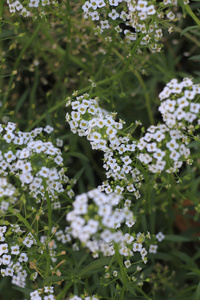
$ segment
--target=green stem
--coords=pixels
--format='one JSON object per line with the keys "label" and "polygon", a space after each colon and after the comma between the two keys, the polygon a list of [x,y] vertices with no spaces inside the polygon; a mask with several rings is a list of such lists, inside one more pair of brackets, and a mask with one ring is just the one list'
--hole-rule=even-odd
{"label": "green stem", "polygon": [[185,8],[188,13],[197,24],[198,25],[200,26],[200,21],[197,17],[193,12],[191,9],[192,8],[188,5],[185,5]]}
{"label": "green stem", "polygon": [[66,12],[67,26],[67,36],[69,40],[71,36],[71,25],[70,10],[70,0],[67,0],[66,7]]}
{"label": "green stem", "polygon": [[38,245],[43,249],[43,245],[35,234],[34,235],[33,229],[31,225],[29,223],[20,213],[13,209],[14,208],[9,207],[9,211],[15,215],[19,220],[20,221],[26,226],[29,231],[33,236],[35,240],[36,240]]}
{"label": "green stem", "polygon": [[153,112],[152,114],[150,99],[149,94],[147,90],[146,86],[142,77],[137,70],[135,70],[135,74],[142,87],[145,92],[144,94],[145,98],[146,106],[149,118],[151,124],[152,124],[156,123],[154,121]]}
{"label": "green stem", "polygon": [[[45,193],[47,203],[48,215],[48,242],[50,243],[52,227],[52,213],[51,200],[49,196],[48,191],[46,189]],[[45,278],[47,278],[49,274],[51,259],[50,252],[50,248],[49,250],[47,246],[46,253],[47,257],[46,255],[47,262],[46,267]],[[45,189],[48,187],[44,185],[45,187]]]}
{"label": "green stem", "polygon": [[45,194],[47,201],[48,217],[48,238],[52,237],[51,236],[52,226],[52,214],[51,199],[49,197],[48,193],[46,190]]}
{"label": "green stem", "polygon": [[116,259],[120,267],[120,271],[122,276],[122,282],[123,286],[120,296],[120,300],[123,300],[124,299],[124,295],[126,290],[127,282],[127,278],[123,263],[123,260],[119,253],[118,245],[114,244],[116,245],[114,246]]}
{"label": "green stem", "polygon": [[56,300],[60,300],[64,298],[63,297],[71,286],[72,286],[73,282],[71,282],[66,285],[65,286],[63,290],[56,298]]}
{"label": "green stem", "polygon": [[37,90],[39,79],[39,72],[38,67],[35,68],[34,77],[34,81],[30,94],[29,106],[28,115],[28,120],[29,122],[32,118],[33,120],[33,116],[35,112],[35,106],[36,100],[35,102]]}
{"label": "green stem", "polygon": [[1,0],[0,3],[0,35],[2,30],[1,28],[3,23],[2,21],[3,9],[4,4],[4,0]]}
{"label": "green stem", "polygon": [[149,298],[147,294],[143,291],[142,290],[140,287],[136,286],[135,285],[136,290],[143,295],[145,299],[150,300],[153,298]]}

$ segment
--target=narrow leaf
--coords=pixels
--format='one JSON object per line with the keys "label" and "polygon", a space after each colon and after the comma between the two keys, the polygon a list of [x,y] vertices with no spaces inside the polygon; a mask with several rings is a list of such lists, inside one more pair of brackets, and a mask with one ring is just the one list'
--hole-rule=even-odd
{"label": "narrow leaf", "polygon": [[185,253],[184,253],[180,251],[172,251],[171,254],[177,257],[186,263],[186,265],[190,268],[188,269],[194,268],[198,269],[198,266],[197,265],[191,257]]}
{"label": "narrow leaf", "polygon": [[194,55],[196,56],[189,57],[188,60],[200,60],[200,55]]}
{"label": "narrow leaf", "polygon": [[165,241],[178,242],[187,242],[191,241],[191,239],[187,237],[176,235],[165,235]]}
{"label": "narrow leaf", "polygon": [[195,293],[196,293],[195,298],[195,300],[199,300],[200,298],[200,281],[198,285]]}
{"label": "narrow leaf", "polygon": [[68,156],[73,157],[71,156],[76,157],[88,162],[89,161],[87,157],[83,154],[78,152],[69,152],[65,155]]}
{"label": "narrow leaf", "polygon": [[79,271],[79,275],[82,276],[85,274],[87,274],[95,271],[96,273],[97,269],[98,269],[110,263],[111,258],[105,258],[98,260],[91,263],[87,266],[81,269],[83,270]]}
{"label": "narrow leaf", "polygon": [[198,25],[194,25],[196,26],[190,26],[186,28],[183,30],[182,31],[180,34],[180,36],[184,35],[185,33],[191,30],[196,29],[200,29],[200,26]]}

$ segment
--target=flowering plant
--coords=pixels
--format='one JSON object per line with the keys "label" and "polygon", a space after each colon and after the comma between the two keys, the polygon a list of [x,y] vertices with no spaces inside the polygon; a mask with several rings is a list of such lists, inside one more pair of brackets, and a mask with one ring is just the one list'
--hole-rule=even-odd
{"label": "flowering plant", "polygon": [[[199,228],[199,139],[200,85],[198,68],[200,44],[198,40],[200,23],[199,16],[200,4],[190,1],[100,0],[76,1],[65,0],[59,1],[34,0],[12,1],[0,2],[0,41],[2,48],[0,55],[2,63],[0,67],[0,265],[0,295],[7,300],[78,300],[117,299],[121,300],[136,299],[180,299],[184,295],[185,299],[197,299],[199,294],[198,268],[199,248],[198,244]],[[179,226],[180,219],[185,226]]]}

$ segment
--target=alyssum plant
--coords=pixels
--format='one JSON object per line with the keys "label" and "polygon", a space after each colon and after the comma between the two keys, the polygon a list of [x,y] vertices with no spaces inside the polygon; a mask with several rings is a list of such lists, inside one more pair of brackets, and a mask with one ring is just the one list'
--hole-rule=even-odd
{"label": "alyssum plant", "polygon": [[[67,96],[67,109],[66,120],[70,127],[71,132],[87,139],[92,150],[101,152],[103,156],[104,181],[98,187],[94,187],[77,196],[72,189],[77,180],[68,178],[62,139],[53,139],[53,128],[49,126],[36,128],[29,132],[21,132],[15,123],[0,124],[0,215],[0,268],[1,276],[9,279],[14,286],[23,293],[23,299],[37,300],[90,299],[152,299],[155,295],[150,283],[157,256],[157,251],[165,241],[164,226],[155,232],[151,232],[152,227],[141,216],[142,205],[148,201],[152,193],[162,182],[164,173],[164,186],[166,190],[174,179],[180,179],[178,173],[185,164],[191,165],[192,161],[189,147],[192,140],[199,141],[198,132],[200,126],[199,117],[200,105],[199,101],[200,85],[194,84],[192,78],[184,78],[180,83],[176,78],[170,81],[159,95],[161,103],[158,109],[163,121],[141,132],[141,137],[134,135],[136,127],[142,124],[136,120],[134,124],[126,127],[126,122],[118,118],[116,112],[109,112],[101,107],[101,99],[92,95],[73,93],[74,99]],[[98,23],[94,33],[102,35],[108,43],[121,34],[130,47],[132,42],[134,51],[139,55],[147,48],[153,53],[161,51],[159,41],[163,34],[162,27],[170,28],[168,22],[177,20],[176,7],[180,6],[191,14],[187,1],[118,1],[90,0],[83,3],[84,17]],[[59,5],[54,1],[7,1],[11,13],[19,12],[23,16],[44,17],[44,13],[50,4]],[[187,255],[182,257],[187,261]]]}

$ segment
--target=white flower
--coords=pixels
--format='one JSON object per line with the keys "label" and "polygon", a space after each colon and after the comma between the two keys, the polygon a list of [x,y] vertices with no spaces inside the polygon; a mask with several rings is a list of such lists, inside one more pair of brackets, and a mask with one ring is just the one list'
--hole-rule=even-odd
{"label": "white flower", "polygon": [[8,163],[9,163],[16,159],[16,157],[11,150],[9,151],[8,152],[4,154],[4,156],[6,159]]}
{"label": "white flower", "polygon": [[[49,125],[47,125],[44,129],[44,131],[48,133],[48,134],[52,132],[54,129],[54,128]],[[45,1],[46,1],[47,0],[45,0]]]}
{"label": "white flower", "polygon": [[170,20],[174,20],[175,18],[175,17],[174,13],[170,12],[166,14],[168,15],[167,16]]}
{"label": "white flower", "polygon": [[27,262],[28,261],[28,257],[26,253],[21,253],[19,258],[19,262]]}
{"label": "white flower", "polygon": [[114,20],[116,20],[119,16],[119,15],[115,9],[112,9],[111,13],[108,14],[108,16]]}
{"label": "white flower", "polygon": [[156,238],[160,243],[165,237],[162,232],[159,232],[156,236]]}
{"label": "white flower", "polygon": [[57,155],[54,159],[54,162],[58,165],[62,165],[63,163],[63,159],[61,155]]}
{"label": "white flower", "polygon": [[19,177],[22,183],[25,184],[25,183],[28,184],[32,182],[33,181],[33,177],[31,173],[32,172],[25,172],[27,173],[23,173],[19,175]]}
{"label": "white flower", "polygon": [[47,295],[49,296],[44,296],[44,300],[55,300],[55,299],[54,295]]}
{"label": "white flower", "polygon": [[0,262],[1,263],[4,265],[9,265],[9,264],[11,260],[11,255],[4,254],[1,259]]}
{"label": "white flower", "polygon": [[49,175],[50,169],[45,167],[42,167],[40,171],[38,172],[38,176],[39,175],[45,178],[49,177]]}
{"label": "white flower", "polygon": [[74,297],[70,297],[69,300],[81,300],[83,299],[77,296],[72,296]]}
{"label": "white flower", "polygon": [[11,246],[11,254],[18,255],[20,253],[19,248],[19,246],[17,245],[13,246]]}
{"label": "white flower", "polygon": [[158,150],[157,148],[157,144],[155,142],[147,144],[146,148],[148,152],[154,152]]}
{"label": "white flower", "polygon": [[112,207],[110,205],[106,204],[107,205],[103,205],[99,207],[98,214],[99,215],[104,217],[110,215],[112,210]]}
{"label": "white flower", "polygon": [[155,253],[153,254],[157,253],[157,250],[158,246],[156,245],[150,245],[149,249],[149,253]]}
{"label": "white flower", "polygon": [[153,153],[153,157],[157,159],[159,161],[161,161],[165,155],[166,154],[165,151],[163,151],[159,149],[157,149],[156,152]]}
{"label": "white flower", "polygon": [[33,240],[28,237],[27,237],[23,240],[23,244],[27,247],[30,248],[34,242]]}
{"label": "white flower", "polygon": [[133,243],[133,251],[136,252],[140,252],[142,248],[142,244],[137,243]]}
{"label": "white flower", "polygon": [[3,136],[4,140],[6,140],[7,143],[10,143],[15,137],[15,135],[11,132],[13,131],[9,131]]}
{"label": "white flower", "polygon": [[128,268],[132,265],[131,264],[130,260],[128,260],[124,262],[125,267]]}
{"label": "white flower", "polygon": [[180,157],[180,156],[179,152],[178,152],[174,150],[174,151],[171,152],[170,157],[172,159],[175,161],[177,161]]}
{"label": "white flower", "polygon": [[179,146],[175,139],[172,139],[172,140],[166,143],[167,148],[172,151],[172,150],[180,148],[179,147]]}
{"label": "white flower", "polygon": [[30,0],[29,5],[29,7],[38,7],[39,5],[39,0]]}
{"label": "white flower", "polygon": [[82,7],[83,10],[86,14],[92,6],[92,4],[88,1],[86,1]]}

